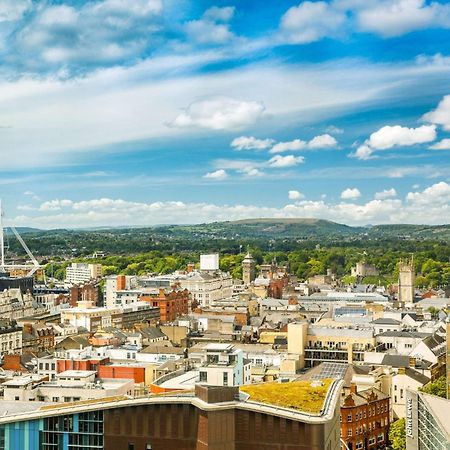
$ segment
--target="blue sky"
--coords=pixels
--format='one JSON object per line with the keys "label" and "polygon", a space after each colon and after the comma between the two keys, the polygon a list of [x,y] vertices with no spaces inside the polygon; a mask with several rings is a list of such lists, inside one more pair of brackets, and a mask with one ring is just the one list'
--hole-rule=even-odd
{"label": "blue sky", "polygon": [[163,223],[192,223],[253,217],[318,217],[350,224],[399,223],[450,223],[450,3],[415,0],[378,0],[288,1],[118,0],[64,1],[0,0],[0,191],[10,223],[44,228],[117,225],[147,225]]}

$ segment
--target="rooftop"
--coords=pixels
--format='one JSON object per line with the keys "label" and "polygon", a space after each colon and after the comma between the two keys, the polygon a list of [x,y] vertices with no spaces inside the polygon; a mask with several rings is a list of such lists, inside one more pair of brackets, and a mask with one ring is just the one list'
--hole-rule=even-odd
{"label": "rooftop", "polygon": [[326,396],[333,380],[326,379],[321,382],[315,381],[296,381],[284,383],[277,383],[279,382],[241,386],[240,391],[245,393],[250,396],[249,400],[260,403],[264,403],[272,406],[276,406],[314,414],[319,414],[323,408]]}

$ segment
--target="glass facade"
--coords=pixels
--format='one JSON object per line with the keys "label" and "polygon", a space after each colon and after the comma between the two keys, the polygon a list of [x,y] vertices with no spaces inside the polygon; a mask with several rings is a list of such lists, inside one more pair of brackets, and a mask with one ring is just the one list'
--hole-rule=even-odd
{"label": "glass facade", "polygon": [[0,450],[100,450],[104,448],[103,427],[103,411],[93,411],[77,414],[70,414],[29,421],[17,422],[0,426]]}
{"label": "glass facade", "polygon": [[419,450],[450,450],[450,445],[436,420],[433,416],[420,396],[418,398],[418,427],[419,431],[418,436],[418,446]]}

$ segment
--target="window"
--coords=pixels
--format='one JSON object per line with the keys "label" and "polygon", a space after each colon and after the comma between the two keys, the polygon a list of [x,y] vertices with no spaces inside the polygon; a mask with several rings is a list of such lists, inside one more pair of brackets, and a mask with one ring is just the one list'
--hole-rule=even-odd
{"label": "window", "polygon": [[362,449],[363,449],[363,442],[361,441],[356,443],[356,448],[357,450]]}
{"label": "window", "polygon": [[207,372],[205,371],[200,371],[200,382],[207,382]]}
{"label": "window", "polygon": [[59,402],[59,397],[52,397],[52,402]]}
{"label": "window", "polygon": [[400,389],[400,398],[403,398],[403,389]]}
{"label": "window", "polygon": [[349,413],[347,418],[347,422],[352,422],[352,415],[353,414]]}
{"label": "window", "polygon": [[128,443],[128,450],[135,450],[135,446],[134,443]]}
{"label": "window", "polygon": [[384,440],[384,434],[380,434],[379,436],[378,434],[377,441],[380,442]]}
{"label": "window", "polygon": [[228,372],[223,372],[223,386],[228,386]]}
{"label": "window", "polygon": [[15,401],[19,401],[20,399],[20,397],[19,396],[15,396]]}
{"label": "window", "polygon": [[352,435],[352,429],[348,429],[348,432],[347,434],[350,438]]}

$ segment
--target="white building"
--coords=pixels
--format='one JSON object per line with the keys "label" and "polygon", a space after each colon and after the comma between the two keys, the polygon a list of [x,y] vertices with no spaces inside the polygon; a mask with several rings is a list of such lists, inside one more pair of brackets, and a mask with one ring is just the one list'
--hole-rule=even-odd
{"label": "white building", "polygon": [[3,319],[12,319],[17,320],[22,318],[32,316],[36,311],[33,305],[33,297],[30,292],[24,293],[18,288],[12,288],[0,292],[0,317]]}
{"label": "white building", "polygon": [[198,302],[203,307],[213,306],[218,301],[231,298],[233,294],[233,280],[230,274],[219,271],[211,272],[194,271],[178,278],[178,281],[182,289],[186,289],[191,293],[192,299]]}
{"label": "white building", "polygon": [[118,308],[114,308],[94,307],[91,301],[78,302],[78,306],[76,307],[66,309],[61,311],[61,322],[64,324],[69,324],[78,327],[82,327],[89,331],[89,332],[113,326],[120,328],[122,327],[122,311]]}
{"label": "white building", "polygon": [[16,377],[2,384],[4,391],[4,401],[33,401],[52,402],[57,403],[79,401],[117,396],[132,395],[134,391],[134,379],[95,379],[96,371],[91,371],[69,370],[58,374],[57,373],[55,381],[43,381],[41,377],[31,376],[24,376]]}
{"label": "white building", "polygon": [[4,319],[0,319],[0,355],[8,354],[21,353],[22,345],[22,329],[17,326],[16,322]]}
{"label": "white building", "polygon": [[391,393],[391,402],[394,418],[404,418],[406,411],[406,393],[407,389],[417,391],[430,381],[428,377],[411,368],[399,368],[397,372],[392,376]]}
{"label": "white building", "polygon": [[66,283],[75,284],[83,284],[92,280],[98,279],[102,277],[102,264],[72,263],[72,265],[66,268]]}
{"label": "white building", "polygon": [[135,276],[115,275],[111,275],[106,278],[105,293],[105,306],[109,308],[114,307],[121,304],[122,300],[116,303],[118,291],[124,293],[122,295],[126,297],[127,293],[131,291],[131,295],[134,299],[136,296],[141,294],[141,291],[135,290],[137,277]]}
{"label": "white building", "polygon": [[237,386],[251,383],[251,362],[248,360],[244,360],[243,352],[234,348],[233,344],[222,344],[210,343],[204,349],[204,357],[202,365],[199,370],[199,382],[215,386]]}

